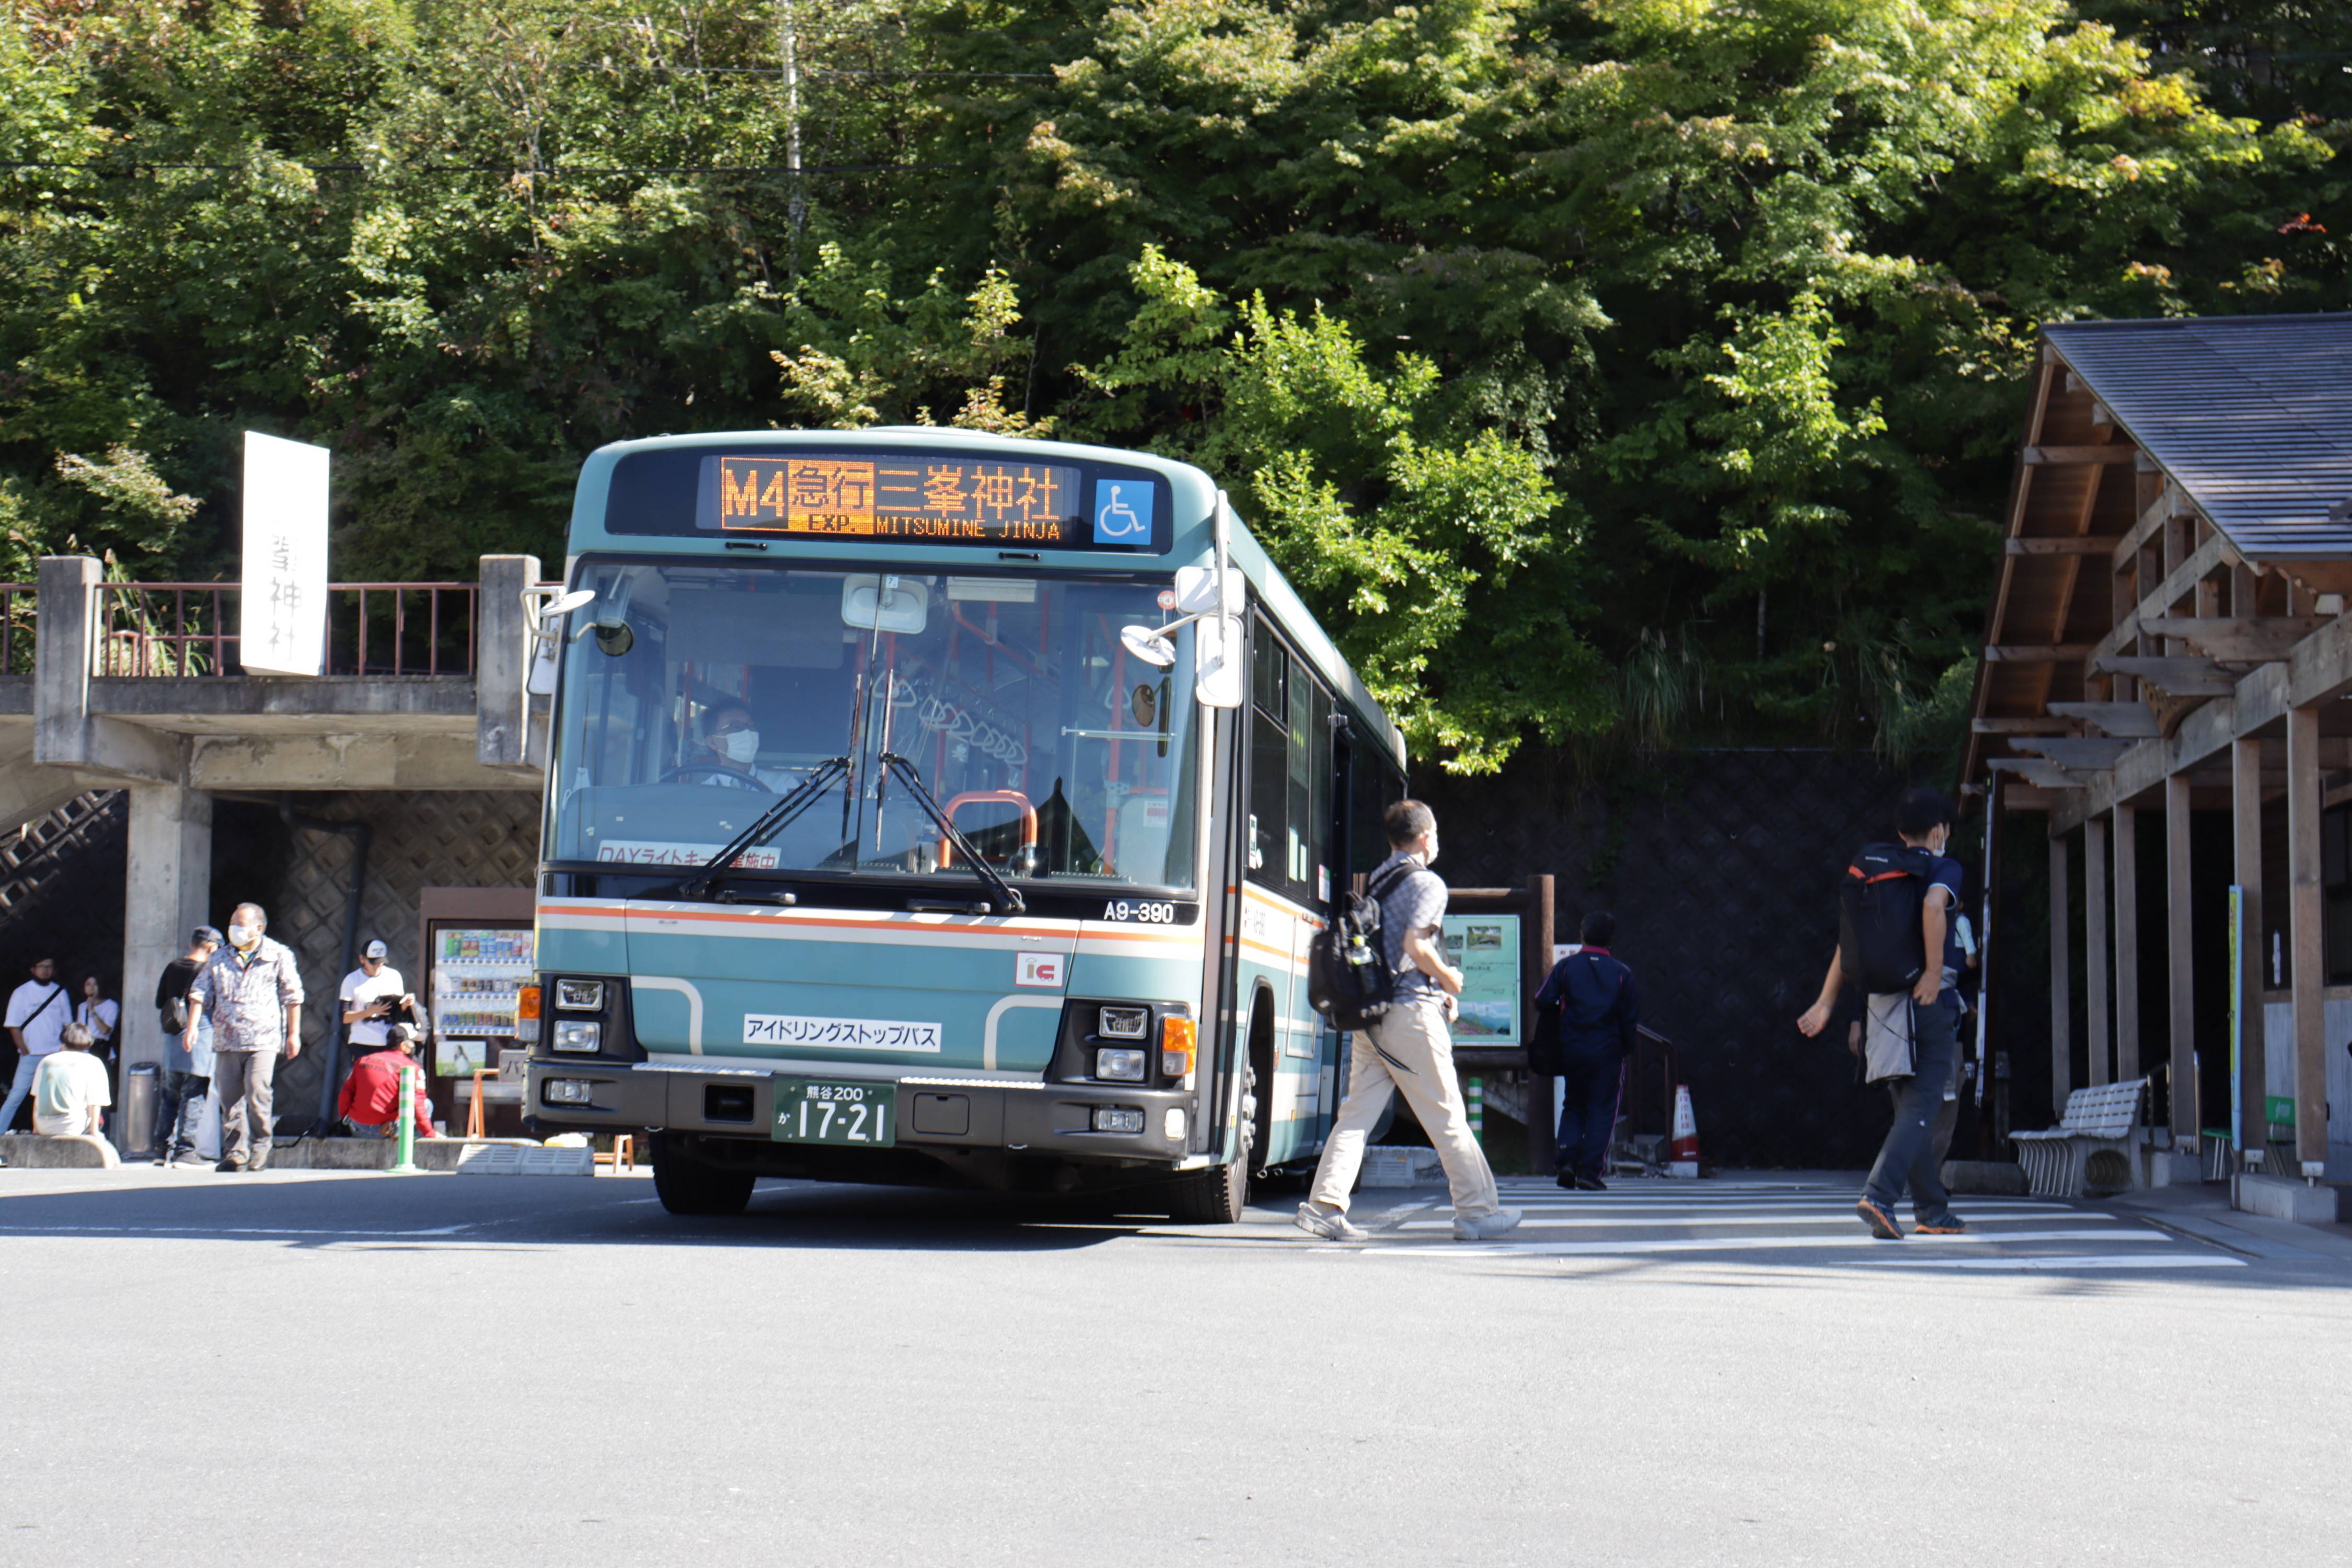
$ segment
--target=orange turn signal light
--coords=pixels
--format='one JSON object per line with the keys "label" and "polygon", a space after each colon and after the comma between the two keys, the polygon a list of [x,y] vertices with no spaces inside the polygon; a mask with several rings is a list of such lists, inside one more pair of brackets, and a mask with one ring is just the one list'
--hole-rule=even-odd
{"label": "orange turn signal light", "polygon": [[541,988],[534,984],[520,987],[518,997],[518,1016],[520,1020],[538,1020],[541,1016]]}
{"label": "orange turn signal light", "polygon": [[1165,1078],[1181,1078],[1192,1072],[1195,1065],[1197,1043],[1197,1026],[1193,1018],[1166,1015],[1161,1021],[1160,1071]]}

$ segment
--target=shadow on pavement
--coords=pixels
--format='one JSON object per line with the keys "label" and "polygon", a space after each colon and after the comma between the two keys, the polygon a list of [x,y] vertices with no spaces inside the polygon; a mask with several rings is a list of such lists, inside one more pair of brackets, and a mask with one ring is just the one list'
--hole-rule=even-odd
{"label": "shadow on pavement", "polygon": [[883,1188],[763,1181],[740,1216],[677,1216],[663,1211],[647,1180],[462,1175],[395,1177],[374,1173],[269,1173],[257,1176],[127,1170],[0,1173],[0,1238],[49,1237],[274,1241],[299,1247],[393,1246],[413,1250],[438,1246],[725,1246],[898,1250],[1076,1250],[1133,1234],[1152,1220],[1121,1215],[1107,1202],[949,1190]]}

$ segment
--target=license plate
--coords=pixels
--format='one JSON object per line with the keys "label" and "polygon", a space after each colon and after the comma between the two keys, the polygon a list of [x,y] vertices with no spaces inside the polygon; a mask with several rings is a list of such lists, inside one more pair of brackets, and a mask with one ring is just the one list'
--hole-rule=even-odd
{"label": "license plate", "polygon": [[774,1082],[775,1120],[772,1131],[775,1141],[871,1147],[891,1146],[895,1143],[897,1085],[890,1083],[830,1081],[778,1078]]}

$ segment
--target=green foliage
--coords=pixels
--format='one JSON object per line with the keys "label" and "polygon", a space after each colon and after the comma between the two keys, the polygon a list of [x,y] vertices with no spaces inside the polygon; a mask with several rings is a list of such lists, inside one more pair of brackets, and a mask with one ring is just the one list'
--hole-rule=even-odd
{"label": "green foliage", "polygon": [[[1441,754],[1454,772],[1491,772],[1532,731],[1554,741],[1602,727],[1610,719],[1597,654],[1582,640],[1578,529],[1530,443],[1471,419],[1444,395],[1437,364],[1410,353],[1376,370],[1352,330],[1318,308],[1309,315],[1271,310],[1261,293],[1235,310],[1152,246],[1132,269],[1141,303],[1110,362],[1075,373],[1100,399],[1073,409],[1074,423],[1196,462],[1233,490],[1261,538],[1422,754]],[[1170,406],[1197,411],[1190,419],[1161,415]]]}
{"label": "green foliage", "polygon": [[135,576],[206,576],[230,566],[238,430],[255,427],[335,447],[337,572],[354,577],[463,575],[485,550],[559,555],[572,477],[593,446],[655,431],[920,421],[1150,445],[1210,465],[1424,747],[1475,770],[1531,738],[1643,751],[1681,740],[1904,739],[1978,628],[2038,322],[2075,317],[2344,308],[2347,113],[2340,19],[2307,0],[2220,5],[2039,0],[1462,0],[1387,8],[1349,0],[857,0],[834,7],[421,0],[0,0],[0,514],[19,577],[45,550],[108,549]]}

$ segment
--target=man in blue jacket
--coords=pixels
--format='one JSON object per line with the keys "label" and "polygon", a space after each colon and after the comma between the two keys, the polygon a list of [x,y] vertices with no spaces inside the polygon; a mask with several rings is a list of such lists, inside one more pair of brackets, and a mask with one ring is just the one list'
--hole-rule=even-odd
{"label": "man in blue jacket", "polygon": [[1586,913],[1580,925],[1581,950],[1557,963],[1535,998],[1538,1011],[1557,1007],[1563,1099],[1558,1141],[1559,1186],[1587,1191],[1606,1190],[1601,1173],[1618,1114],[1623,1066],[1634,1045],[1640,1015],[1633,972],[1609,952],[1617,929],[1613,914],[1598,910]]}

